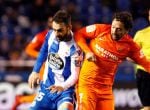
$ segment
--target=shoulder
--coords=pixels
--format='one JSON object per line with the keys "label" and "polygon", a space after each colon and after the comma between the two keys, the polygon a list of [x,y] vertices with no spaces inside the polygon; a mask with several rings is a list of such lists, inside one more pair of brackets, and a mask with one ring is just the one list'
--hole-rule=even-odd
{"label": "shoulder", "polygon": [[91,24],[93,25],[86,26],[86,31],[92,31],[98,29],[100,29],[105,30],[110,29],[111,25],[107,24]]}
{"label": "shoulder", "polygon": [[46,35],[46,39],[48,39],[52,36],[54,35],[53,30],[49,30]]}
{"label": "shoulder", "polygon": [[120,40],[127,42],[128,43],[133,43],[134,42],[132,36],[131,36],[128,34],[127,34],[123,37],[124,38]]}
{"label": "shoulder", "polygon": [[127,35],[127,37],[126,41],[131,48],[132,49],[136,49],[134,50],[139,49],[140,49],[140,48],[137,43],[136,43],[130,35]]}
{"label": "shoulder", "polygon": [[146,37],[150,35],[150,26],[148,27],[147,27],[141,30],[137,31],[134,37],[134,40],[137,40],[135,41],[140,40],[145,40],[145,38],[148,38]]}
{"label": "shoulder", "polygon": [[68,41],[69,46],[68,44],[70,51],[70,56],[72,56],[72,55],[80,50],[81,50],[75,41],[74,38],[69,42]]}
{"label": "shoulder", "polygon": [[145,33],[149,32],[150,34],[150,26],[148,27],[147,27],[143,29],[140,31],[139,32],[143,33],[147,32]]}
{"label": "shoulder", "polygon": [[150,33],[150,26],[148,27],[147,27],[141,30],[137,31],[137,35],[138,34]]}

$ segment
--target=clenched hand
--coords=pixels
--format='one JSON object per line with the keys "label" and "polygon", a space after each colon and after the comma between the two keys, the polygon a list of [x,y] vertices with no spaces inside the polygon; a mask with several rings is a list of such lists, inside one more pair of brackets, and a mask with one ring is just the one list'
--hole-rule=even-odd
{"label": "clenched hand", "polygon": [[28,82],[28,83],[30,87],[31,88],[35,88],[40,82],[39,74],[35,72],[32,72],[29,77]]}
{"label": "clenched hand", "polygon": [[86,52],[85,58],[86,60],[95,62],[96,60],[96,56],[93,54],[95,53],[89,52],[87,54]]}

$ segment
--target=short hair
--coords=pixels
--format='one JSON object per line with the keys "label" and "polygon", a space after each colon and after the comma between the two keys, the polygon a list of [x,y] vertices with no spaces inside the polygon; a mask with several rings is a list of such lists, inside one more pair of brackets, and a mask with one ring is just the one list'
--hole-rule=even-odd
{"label": "short hair", "polygon": [[132,28],[133,24],[133,19],[131,13],[125,11],[123,12],[116,12],[113,17],[113,19],[117,19],[115,20],[122,22],[124,25],[125,29],[130,30]]}
{"label": "short hair", "polygon": [[65,23],[67,25],[71,24],[71,17],[69,13],[65,10],[60,10],[56,12],[52,19],[52,21],[54,21],[58,23]]}

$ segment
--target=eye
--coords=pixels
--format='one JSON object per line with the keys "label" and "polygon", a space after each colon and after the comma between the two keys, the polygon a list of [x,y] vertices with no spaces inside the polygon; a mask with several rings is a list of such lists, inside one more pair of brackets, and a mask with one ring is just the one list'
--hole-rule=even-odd
{"label": "eye", "polygon": [[56,30],[59,32],[60,32],[64,31],[61,29]]}
{"label": "eye", "polygon": [[117,28],[118,32],[119,31],[123,30],[121,28]]}
{"label": "eye", "polygon": [[113,27],[112,25],[112,29],[115,29],[114,25]]}

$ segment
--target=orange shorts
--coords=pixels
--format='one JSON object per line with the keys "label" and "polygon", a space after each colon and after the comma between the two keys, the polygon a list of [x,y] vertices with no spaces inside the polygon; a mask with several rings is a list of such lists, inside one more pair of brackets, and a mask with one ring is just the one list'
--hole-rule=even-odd
{"label": "orange shorts", "polygon": [[98,85],[89,85],[83,86],[84,85],[80,86],[77,86],[76,92],[77,102],[77,108],[75,109],[80,110],[114,110],[114,97],[112,91],[112,86],[100,85],[96,86]]}

